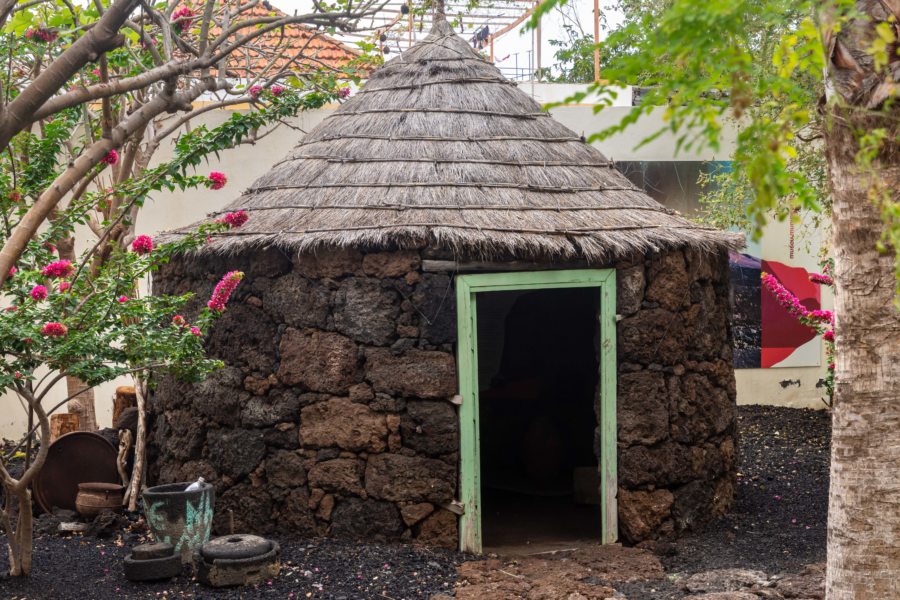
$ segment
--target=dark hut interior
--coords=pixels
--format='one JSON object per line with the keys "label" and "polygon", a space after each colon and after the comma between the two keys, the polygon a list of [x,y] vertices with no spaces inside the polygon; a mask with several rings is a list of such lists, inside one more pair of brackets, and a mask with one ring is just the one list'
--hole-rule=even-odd
{"label": "dark hut interior", "polygon": [[595,413],[599,368],[597,344],[599,297],[597,288],[486,293],[478,301],[479,388],[482,499],[484,545],[489,548],[523,544],[562,543],[599,536],[601,520],[597,457],[594,438],[597,417]]}

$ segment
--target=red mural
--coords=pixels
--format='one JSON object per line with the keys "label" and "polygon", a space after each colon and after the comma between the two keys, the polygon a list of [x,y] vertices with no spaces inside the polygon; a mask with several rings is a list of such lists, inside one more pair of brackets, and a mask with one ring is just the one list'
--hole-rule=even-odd
{"label": "red mural", "polygon": [[[770,293],[762,293],[761,300],[762,341],[761,346],[761,368],[774,367],[789,356],[798,348],[816,337],[815,330],[803,325],[778,303],[777,299]],[[762,271],[772,274],[783,285],[794,294],[808,310],[821,309],[820,287],[809,280],[809,273],[805,268],[791,267],[775,261],[761,260]]]}

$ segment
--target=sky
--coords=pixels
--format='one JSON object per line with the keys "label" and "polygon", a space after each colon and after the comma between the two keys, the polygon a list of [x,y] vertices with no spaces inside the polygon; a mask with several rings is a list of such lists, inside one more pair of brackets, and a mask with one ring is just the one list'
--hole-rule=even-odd
{"label": "sky", "polygon": [[[517,30],[512,31],[497,39],[495,43],[495,57],[497,65],[503,70],[505,75],[511,76],[517,63],[523,75],[527,70],[533,47],[533,38],[530,32],[522,33],[521,25]],[[563,26],[564,19],[556,10],[544,18],[542,25],[542,67],[552,67],[555,61],[553,56],[557,49],[550,44],[551,40],[567,39]],[[568,0],[583,30],[586,34],[593,35],[593,0]],[[289,14],[293,14],[295,10],[302,12],[310,11],[312,7],[312,0],[270,0],[272,4]],[[614,26],[622,21],[622,15],[613,8],[608,7],[609,0],[600,0],[601,12],[607,24]],[[601,18],[601,38],[604,37],[603,23]],[[396,5],[392,10],[396,12]]]}

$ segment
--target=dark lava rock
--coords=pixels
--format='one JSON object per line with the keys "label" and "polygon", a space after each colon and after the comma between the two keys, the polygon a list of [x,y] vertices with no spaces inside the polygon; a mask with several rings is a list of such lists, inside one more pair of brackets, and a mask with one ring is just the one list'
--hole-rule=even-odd
{"label": "dark lava rock", "polygon": [[404,528],[400,513],[396,505],[392,503],[375,500],[365,500],[354,498],[339,501],[332,515],[332,534],[347,538],[369,539],[379,541],[398,539]]}

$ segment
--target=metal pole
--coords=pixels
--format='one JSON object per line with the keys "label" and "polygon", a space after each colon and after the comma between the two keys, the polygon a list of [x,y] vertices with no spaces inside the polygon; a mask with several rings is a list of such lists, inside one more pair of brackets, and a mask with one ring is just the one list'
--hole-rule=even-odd
{"label": "metal pole", "polygon": [[600,79],[600,54],[598,45],[599,43],[600,23],[599,14],[600,16],[599,0],[594,0],[594,41],[595,45],[594,54],[594,81],[599,83]]}
{"label": "metal pole", "polygon": [[540,82],[542,78],[541,69],[541,43],[542,45],[541,36],[541,22],[539,18],[536,28],[535,32],[536,38],[536,56],[537,78]]}

